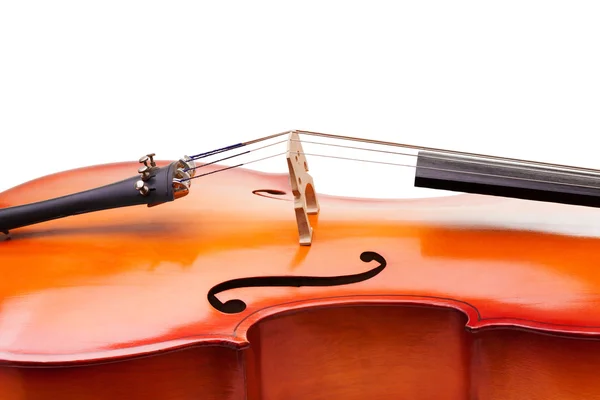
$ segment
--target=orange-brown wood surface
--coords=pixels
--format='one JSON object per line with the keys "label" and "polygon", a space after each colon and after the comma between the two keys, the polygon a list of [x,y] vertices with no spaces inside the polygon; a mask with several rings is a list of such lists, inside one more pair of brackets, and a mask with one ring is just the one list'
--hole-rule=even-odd
{"label": "orange-brown wood surface", "polygon": [[[320,196],[321,213],[311,220],[315,231],[312,247],[299,246],[288,177],[236,169],[195,180],[189,196],[154,208],[136,207],[77,216],[16,230],[0,246],[0,399],[93,398],[354,399],[375,398],[448,399],[600,399],[600,382],[593,372],[600,367],[600,228],[600,213],[595,209],[469,195],[417,200],[365,200]],[[18,205],[79,191],[131,176],[138,167],[132,163],[96,167],[57,174],[22,185],[0,195],[0,207]],[[294,287],[242,287],[215,294],[220,301],[242,299],[248,307],[240,313],[223,313],[207,300],[210,289],[231,279],[276,276],[337,277],[362,274],[380,265],[376,260],[364,261],[359,258],[367,250],[385,258],[385,267],[369,278],[340,286]],[[286,195],[256,195],[258,189],[281,189]]]}

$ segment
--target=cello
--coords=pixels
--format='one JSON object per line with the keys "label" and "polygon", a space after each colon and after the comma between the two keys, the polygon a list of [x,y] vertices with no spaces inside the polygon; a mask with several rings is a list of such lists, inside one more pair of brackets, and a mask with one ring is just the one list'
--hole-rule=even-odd
{"label": "cello", "polygon": [[[395,399],[600,399],[600,381],[596,378],[600,360],[600,214],[600,171],[582,168],[305,131],[290,131],[166,162],[149,153],[135,162],[100,165],[49,175],[0,193],[0,399]],[[362,149],[412,161],[387,163],[414,171],[414,186],[458,195],[416,199],[375,199],[322,195],[307,165],[311,156],[325,156],[303,150],[307,143],[335,148],[327,157],[340,158],[337,148]],[[224,167],[221,161],[281,145],[286,149],[272,156],[286,159],[286,174],[264,173],[245,168],[246,162]],[[323,143],[319,139],[337,140],[337,144]],[[393,185],[393,174],[384,180]]]}

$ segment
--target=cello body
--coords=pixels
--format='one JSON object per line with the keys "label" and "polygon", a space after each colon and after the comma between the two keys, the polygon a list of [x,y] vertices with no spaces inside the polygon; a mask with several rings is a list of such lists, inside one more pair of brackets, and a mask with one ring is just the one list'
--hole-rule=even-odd
{"label": "cello body", "polygon": [[[16,230],[0,244],[0,399],[318,399],[600,399],[600,251],[600,213],[591,208],[473,195],[421,199],[383,200],[319,196],[320,214],[309,217],[314,231],[312,246],[299,246],[289,176],[238,169],[201,178],[186,199],[154,208],[122,208],[53,221]],[[72,170],[35,180],[0,194],[0,208],[29,203],[89,188],[91,175],[95,185],[119,180],[137,167],[131,162]]]}

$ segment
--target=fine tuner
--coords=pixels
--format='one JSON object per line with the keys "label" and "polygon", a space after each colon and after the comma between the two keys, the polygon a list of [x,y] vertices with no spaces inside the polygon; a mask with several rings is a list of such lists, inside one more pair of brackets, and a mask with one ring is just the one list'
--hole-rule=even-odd
{"label": "fine tuner", "polygon": [[[175,169],[172,180],[174,195],[174,199],[186,196],[189,192],[191,185],[191,178],[194,177],[196,165],[194,161],[188,156],[185,156],[175,163]],[[154,159],[156,153],[150,153],[140,158],[139,163],[144,164],[137,170],[140,175],[140,179],[135,182],[135,189],[143,196],[148,196],[151,190],[149,186],[145,183],[154,176],[159,169]]]}

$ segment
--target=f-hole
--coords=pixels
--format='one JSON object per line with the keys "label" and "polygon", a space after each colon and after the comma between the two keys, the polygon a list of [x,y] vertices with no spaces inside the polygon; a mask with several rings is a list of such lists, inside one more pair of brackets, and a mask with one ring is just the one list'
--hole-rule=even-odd
{"label": "f-hole", "polygon": [[259,196],[269,198],[280,200],[287,200],[289,201],[290,199],[282,197],[276,197],[279,196],[285,196],[287,193],[284,191],[279,190],[275,189],[256,189],[258,190],[253,190],[252,193]]}

